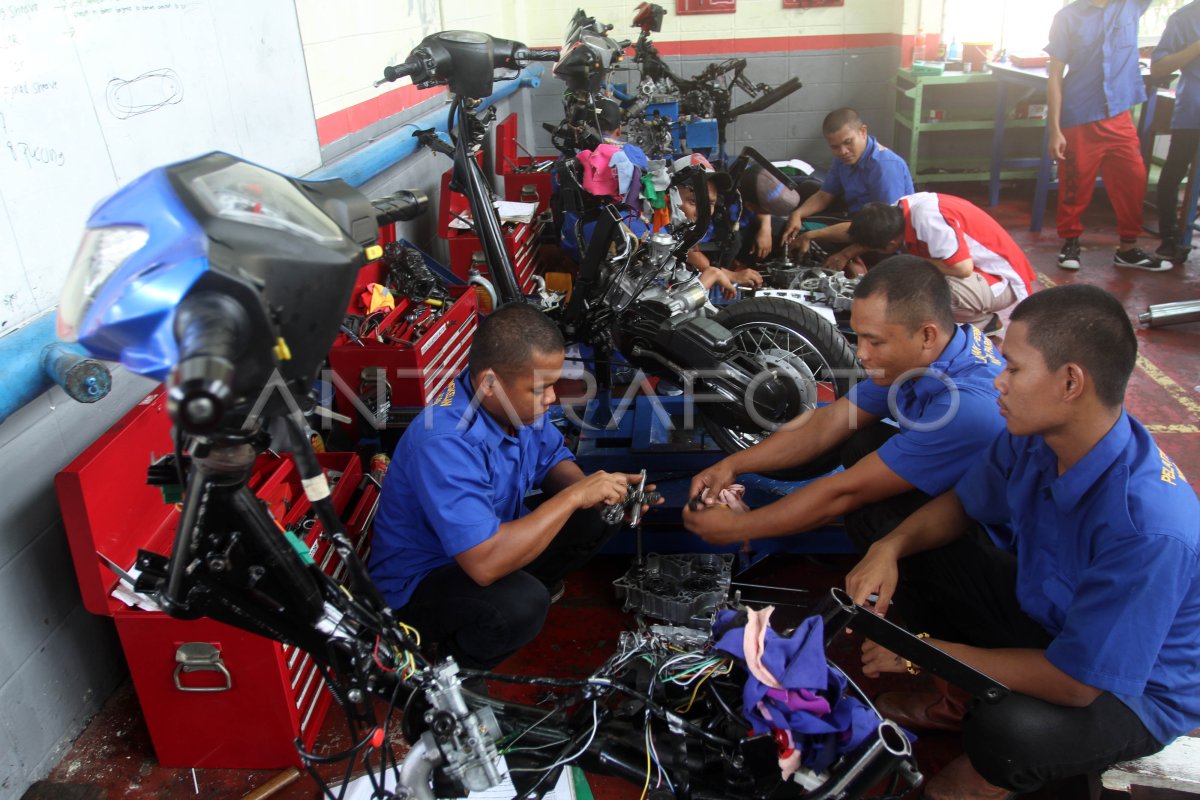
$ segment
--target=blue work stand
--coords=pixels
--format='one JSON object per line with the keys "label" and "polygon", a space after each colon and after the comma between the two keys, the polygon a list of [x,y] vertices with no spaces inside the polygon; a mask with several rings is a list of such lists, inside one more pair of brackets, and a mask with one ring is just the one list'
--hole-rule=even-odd
{"label": "blue work stand", "polygon": [[[573,421],[583,421],[576,449],[577,462],[585,474],[600,470],[636,473],[645,468],[648,478],[664,496],[664,503],[651,509],[643,521],[643,548],[645,552],[669,553],[699,553],[742,552],[741,546],[716,547],[708,544],[682,527],[681,514],[688,501],[689,486],[693,476],[725,456],[704,430],[697,413],[691,430],[686,427],[687,402],[681,397],[650,396],[643,394],[633,397],[601,395],[589,402],[586,410],[575,415]],[[751,541],[751,552],[739,560],[741,570],[770,553],[832,554],[854,552],[840,524],[792,536]],[[756,509],[787,495],[805,483],[776,480],[751,473],[740,478],[746,487],[745,503]],[[607,554],[636,554],[636,533],[627,527],[600,551]]]}

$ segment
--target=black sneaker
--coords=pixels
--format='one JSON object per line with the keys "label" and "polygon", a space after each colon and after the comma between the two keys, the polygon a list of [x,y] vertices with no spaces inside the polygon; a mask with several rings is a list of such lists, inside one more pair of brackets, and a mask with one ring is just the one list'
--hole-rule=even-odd
{"label": "black sneaker", "polygon": [[1137,247],[1133,247],[1126,250],[1116,250],[1114,257],[1114,265],[1121,268],[1138,269],[1153,272],[1159,272],[1171,270],[1173,265],[1170,261],[1148,253]]}
{"label": "black sneaker", "polygon": [[1180,245],[1176,237],[1172,236],[1167,236],[1162,238],[1161,242],[1154,254],[1159,258],[1174,264],[1180,264],[1185,262],[1190,254],[1190,248],[1185,248]]}
{"label": "black sneaker", "polygon": [[550,604],[552,605],[561,600],[565,593],[565,581],[560,580],[553,586],[549,588]]}
{"label": "black sneaker", "polygon": [[1078,238],[1069,238],[1065,240],[1063,245],[1059,252],[1057,259],[1058,266],[1063,269],[1078,270],[1081,264],[1080,260],[1081,252]]}
{"label": "black sneaker", "polygon": [[989,320],[981,326],[981,332],[986,336],[993,336],[1001,334],[1005,328],[1001,317],[997,314],[993,314]]}

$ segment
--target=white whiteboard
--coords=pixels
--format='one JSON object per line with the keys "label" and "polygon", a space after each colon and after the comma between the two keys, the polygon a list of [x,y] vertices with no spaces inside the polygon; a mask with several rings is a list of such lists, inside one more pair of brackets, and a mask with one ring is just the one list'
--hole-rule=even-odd
{"label": "white whiteboard", "polygon": [[148,169],[215,150],[224,150],[288,174],[301,175],[320,165],[319,147],[294,0],[0,0],[0,336],[56,304],[87,217],[98,202]]}

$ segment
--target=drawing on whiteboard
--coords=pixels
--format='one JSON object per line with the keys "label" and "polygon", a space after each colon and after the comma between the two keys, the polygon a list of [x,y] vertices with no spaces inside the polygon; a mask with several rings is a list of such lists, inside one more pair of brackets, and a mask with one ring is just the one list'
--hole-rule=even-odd
{"label": "drawing on whiteboard", "polygon": [[61,151],[45,145],[33,144],[24,141],[14,142],[10,140],[5,143],[13,160],[22,163],[31,168],[37,164],[62,167],[65,162],[65,154]]}
{"label": "drawing on whiteboard", "polygon": [[177,73],[169,67],[146,72],[130,80],[114,78],[109,81],[106,93],[107,106],[111,114],[118,119],[125,119],[151,112],[169,105],[176,104],[182,100],[184,91],[182,83]]}

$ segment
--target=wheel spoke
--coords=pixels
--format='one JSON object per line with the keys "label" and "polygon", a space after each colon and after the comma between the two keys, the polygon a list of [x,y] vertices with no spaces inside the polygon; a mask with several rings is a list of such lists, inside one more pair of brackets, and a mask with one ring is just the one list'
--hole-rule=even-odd
{"label": "wheel spoke", "polygon": [[[746,308],[745,313],[729,315],[724,323],[733,335],[733,343],[738,353],[755,366],[753,372],[759,374],[768,369],[794,387],[795,396],[786,410],[781,409],[779,414],[787,416],[799,413],[814,406],[835,401],[846,381],[836,369],[842,367],[841,344],[828,354],[808,330],[804,318],[798,318],[793,325],[786,320],[793,315],[772,314],[780,321],[758,318]],[[765,431],[744,430],[716,423],[722,429],[723,447],[747,448],[761,441],[769,434]]]}

